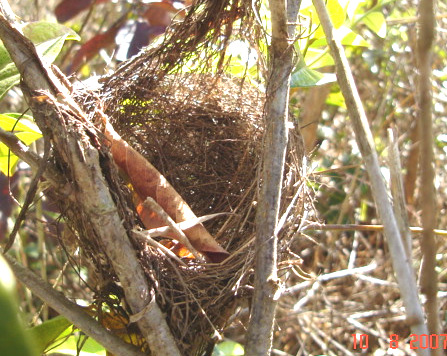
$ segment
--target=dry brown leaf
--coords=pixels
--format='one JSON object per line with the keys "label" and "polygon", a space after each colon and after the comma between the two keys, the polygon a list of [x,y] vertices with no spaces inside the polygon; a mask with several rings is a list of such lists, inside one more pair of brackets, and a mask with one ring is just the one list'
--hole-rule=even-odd
{"label": "dry brown leaf", "polygon": [[[106,122],[105,134],[110,143],[111,152],[115,162],[121,170],[127,174],[135,192],[142,202],[148,197],[153,198],[176,223],[197,218],[189,206],[158,170],[140,154],[125,142],[113,128],[110,123]],[[194,248],[208,257],[213,262],[221,262],[230,254],[218,244],[202,224],[198,224],[183,231]],[[146,228],[149,229],[165,226],[165,222],[156,214],[143,204],[138,204],[137,211]],[[168,232],[166,237],[176,238],[176,235]]]}

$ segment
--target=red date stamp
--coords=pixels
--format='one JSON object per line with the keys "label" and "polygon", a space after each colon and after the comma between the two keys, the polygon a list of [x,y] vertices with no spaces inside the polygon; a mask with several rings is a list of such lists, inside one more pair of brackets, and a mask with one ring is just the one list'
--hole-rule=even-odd
{"label": "red date stamp", "polygon": [[[447,350],[447,334],[419,334],[410,334],[409,339],[407,342],[411,350],[426,349],[440,349]],[[351,334],[353,343],[353,349],[355,350],[359,349],[364,350],[368,349],[369,345],[369,334]],[[399,346],[399,335],[395,334],[391,334],[389,337],[389,349],[397,349]]]}

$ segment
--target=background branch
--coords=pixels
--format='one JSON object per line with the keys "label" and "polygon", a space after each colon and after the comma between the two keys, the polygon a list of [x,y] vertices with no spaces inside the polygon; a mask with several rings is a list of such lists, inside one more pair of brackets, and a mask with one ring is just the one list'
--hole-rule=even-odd
{"label": "background branch", "polygon": [[[422,213],[421,217],[423,230],[421,246],[423,257],[420,276],[421,292],[425,294],[427,298],[425,304],[429,334],[440,334],[440,323],[437,297],[438,285],[438,278],[436,270],[436,258],[437,248],[433,230],[436,225],[437,213],[434,180],[434,166],[432,108],[432,49],[435,29],[434,8],[433,0],[420,0],[419,5],[417,52],[419,71],[418,81],[419,87],[418,99],[419,104],[418,126],[420,130],[420,136],[421,172],[420,197]],[[433,355],[442,355],[442,350],[433,350]]]}
{"label": "background branch", "polygon": [[[392,259],[393,266],[406,310],[407,322],[411,328],[413,333],[419,335],[428,333],[417,291],[417,287],[409,257],[407,259],[404,247],[389,198],[383,177],[381,173],[373,138],[363,106],[357,91],[353,76],[339,39],[335,35],[333,26],[323,0],[313,0],[316,9],[335,63],[337,77],[347,108],[355,134],[356,140],[370,178],[371,188],[379,215],[383,223],[385,236],[387,240]],[[428,355],[429,351],[417,347],[419,355]]]}

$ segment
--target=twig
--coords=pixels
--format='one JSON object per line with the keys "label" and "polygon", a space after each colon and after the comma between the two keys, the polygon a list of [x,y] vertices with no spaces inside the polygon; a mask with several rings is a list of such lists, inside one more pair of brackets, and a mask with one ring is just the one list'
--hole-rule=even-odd
{"label": "twig", "polygon": [[[436,257],[437,247],[433,232],[436,222],[437,211],[434,181],[435,176],[434,166],[432,108],[432,66],[433,44],[435,33],[434,0],[420,0],[419,5],[417,51],[419,72],[418,81],[419,86],[418,90],[419,112],[418,119],[420,130],[420,150],[421,184],[420,188],[421,210],[421,218],[423,230],[421,245],[423,257],[421,268],[420,280],[422,293],[426,295],[427,299],[425,306],[427,313],[427,321],[430,334],[439,334],[441,330],[437,298],[438,284],[438,276],[436,270]],[[432,355],[442,355],[442,350],[433,350]]]}
{"label": "twig", "polygon": [[[373,225],[351,224],[343,224],[339,225],[335,224],[328,224],[310,223],[303,228],[298,232],[311,231],[315,231],[320,230],[324,231],[331,230],[354,231],[365,231],[384,232],[384,225]],[[443,236],[447,236],[447,230],[435,229],[434,228],[433,232],[438,235]],[[423,228],[419,227],[409,227],[411,232],[419,233],[423,233]]]}
{"label": "twig", "polygon": [[44,153],[39,166],[31,182],[28,190],[26,194],[25,200],[11,232],[8,240],[4,248],[4,254],[8,251],[14,243],[16,235],[20,228],[21,224],[24,220],[29,207],[33,201],[35,196],[37,192],[38,184],[46,168],[49,155],[50,151],[50,142],[47,137],[44,141]]}
{"label": "twig", "polygon": [[174,221],[155,200],[151,197],[147,197],[143,204],[145,206],[149,208],[159,216],[168,226],[176,235],[179,242],[183,244],[194,256],[197,260],[204,262],[204,258],[192,245],[187,237],[184,233]]}
{"label": "twig", "polygon": [[[371,188],[379,215],[383,223],[385,236],[387,240],[392,259],[393,266],[406,310],[408,323],[415,334],[427,334],[428,331],[424,321],[424,315],[418,295],[416,282],[410,262],[407,258],[400,234],[388,196],[386,187],[381,173],[373,138],[364,109],[355,85],[354,79],[340,41],[335,35],[333,26],[323,0],[313,0],[319,18],[329,45],[335,64],[338,82],[346,103],[358,146],[361,153],[370,178]],[[428,355],[429,351],[418,348],[419,355]]]}
{"label": "twig", "polygon": [[5,131],[4,129],[0,127],[0,142],[4,143],[11,151],[22,160],[30,165],[31,169],[37,170],[41,164],[41,160],[39,156],[33,152],[24,144],[20,141],[16,135],[10,132]]}
{"label": "twig", "polygon": [[[233,215],[229,213],[216,213],[214,214],[209,214],[204,216],[198,217],[191,219],[178,223],[173,223],[181,230],[185,230],[202,223],[217,217],[225,215]],[[156,237],[163,236],[172,231],[172,226],[164,226],[162,227],[154,228],[141,233],[151,238]],[[168,214],[164,211],[163,209],[164,214]]]}
{"label": "twig", "polygon": [[395,139],[393,130],[390,128],[388,131],[389,142],[388,153],[388,157],[391,180],[391,192],[393,199],[393,206],[397,222],[408,258],[411,258],[412,254],[411,234],[409,228],[409,221],[405,201],[405,195],[402,178],[402,171],[398,147],[396,139]]}
{"label": "twig", "polygon": [[174,253],[169,249],[158,242],[152,239],[151,236],[146,233],[142,231],[138,231],[134,230],[135,231],[132,231],[133,236],[137,239],[143,240],[152,246],[156,248],[161,250],[164,253],[175,260],[180,264],[185,267],[187,267],[187,265]]}
{"label": "twig", "polygon": [[81,307],[65,298],[62,294],[55,291],[51,286],[29,270],[25,268],[8,255],[3,255],[13,271],[16,278],[28,288],[46,304],[68,319],[72,323],[83,331],[83,332],[97,341],[109,351],[118,356],[144,356],[135,346],[126,343],[118,337],[113,334],[83,311]]}
{"label": "twig", "polygon": [[341,278],[353,275],[357,275],[370,272],[377,268],[377,266],[374,262],[369,265],[350,269],[346,269],[318,276],[318,277],[311,281],[306,281],[298,284],[294,286],[290,287],[285,290],[284,294],[288,294],[295,293],[301,290],[310,286],[316,282],[321,283],[332,279]]}
{"label": "twig", "polygon": [[[0,142],[4,143],[17,157],[28,164],[32,169],[37,171],[42,164],[42,159],[19,140],[17,136],[0,128]],[[71,188],[67,185],[65,180],[61,177],[60,172],[56,171],[52,165],[47,163],[46,169],[43,173],[43,177],[69,199],[73,198],[71,194]]]}

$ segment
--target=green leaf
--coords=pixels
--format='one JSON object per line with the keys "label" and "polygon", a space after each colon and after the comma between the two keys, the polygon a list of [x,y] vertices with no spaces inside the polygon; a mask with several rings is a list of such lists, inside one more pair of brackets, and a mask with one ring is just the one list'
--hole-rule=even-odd
{"label": "green leaf", "polygon": [[[43,136],[40,131],[33,121],[31,116],[12,113],[0,114],[0,127],[6,131],[14,132],[19,139],[25,144],[28,145]],[[11,176],[14,172],[15,168],[19,158],[9,151],[8,147],[2,143],[0,143],[0,171],[7,175]],[[8,162],[9,164],[9,171],[8,168]]]}
{"label": "green leaf", "polygon": [[384,16],[381,12],[375,11],[374,11],[367,13],[361,20],[368,28],[379,36],[379,37],[384,38],[386,37],[387,30],[385,17]]}
{"label": "green leaf", "polygon": [[[341,44],[346,46],[365,47],[369,47],[369,43],[361,36],[352,31],[351,29],[345,26],[342,26],[335,31],[336,35],[340,38]],[[327,42],[326,38],[321,38],[312,42],[310,48],[316,48],[320,47],[327,46]]]}
{"label": "green leaf", "polygon": [[62,38],[66,40],[75,40],[79,41],[80,37],[77,33],[68,27],[57,23],[42,21],[37,22],[32,22],[25,25],[22,29],[23,34],[32,41],[36,45],[46,42],[53,39]]}
{"label": "green leaf", "polygon": [[102,346],[94,340],[90,338],[86,339],[85,343],[82,344],[82,349],[78,354],[79,342],[79,336],[75,335],[71,335],[61,344],[51,349],[51,353],[49,353],[49,356],[53,353],[56,353],[73,356],[79,355],[80,356],[106,356],[106,351],[103,346]]}
{"label": "green leaf", "polygon": [[[329,13],[330,18],[333,24],[336,29],[343,25],[345,21],[346,17],[346,12],[337,0],[328,0],[326,3],[326,7]],[[306,2],[301,5],[302,9],[300,12],[302,15],[310,17],[314,25],[319,25],[315,32],[313,33],[313,37],[317,39],[325,37],[324,32],[321,25],[316,11],[313,5],[311,5],[311,2]]]}
{"label": "green leaf", "polygon": [[229,340],[227,340],[222,342],[215,346],[212,356],[243,356],[244,354],[244,349],[242,345],[236,342]]}
{"label": "green leaf", "polygon": [[341,92],[342,91],[336,91],[338,92],[330,93],[328,96],[326,100],[326,104],[331,105],[332,105],[347,109],[346,108],[346,106],[344,98]]}
{"label": "green leaf", "polygon": [[[60,52],[62,48],[63,44],[66,40],[80,40],[80,38],[74,31],[67,27],[56,23],[44,22],[33,22],[25,25],[22,29],[24,35],[30,39],[36,46],[37,53],[48,63],[52,63]],[[20,79],[20,76],[18,71],[11,59],[4,45],[0,41],[0,99],[14,86],[18,84]]]}
{"label": "green leaf", "polygon": [[306,87],[310,87],[322,85],[336,81],[336,76],[332,73],[321,73],[309,68],[305,65],[304,60],[301,59],[291,77],[291,82],[290,87],[293,88]]}
{"label": "green leaf", "polygon": [[64,331],[72,325],[64,316],[58,316],[54,318],[44,322],[41,324],[27,330],[26,331],[35,341],[36,348],[39,353],[40,354],[44,353],[48,346],[52,344]]}
{"label": "green leaf", "polygon": [[48,63],[53,63],[62,49],[63,45],[66,40],[75,40],[79,41],[80,37],[71,29],[58,23],[44,22],[33,22],[24,26],[22,30],[25,36],[29,38],[36,46],[36,50],[40,57],[44,59]]}
{"label": "green leaf", "polygon": [[306,53],[305,59],[307,64],[309,68],[316,69],[320,68],[334,65],[334,61],[328,50],[325,50],[313,48],[309,48]]}

